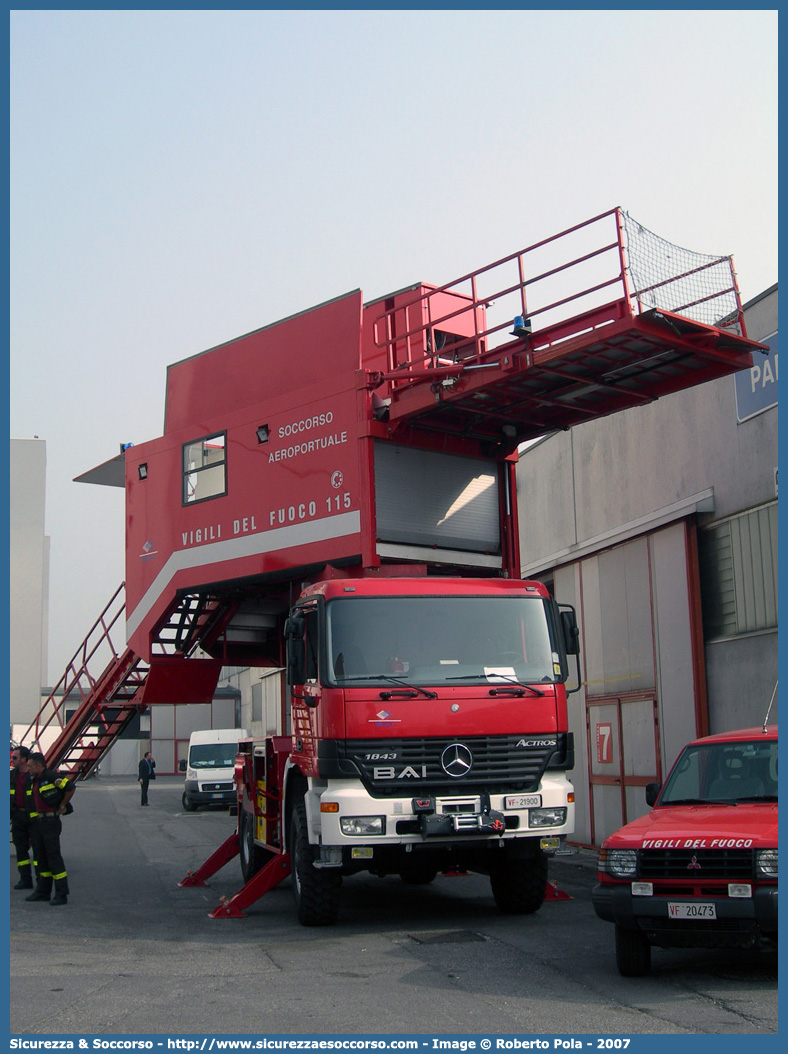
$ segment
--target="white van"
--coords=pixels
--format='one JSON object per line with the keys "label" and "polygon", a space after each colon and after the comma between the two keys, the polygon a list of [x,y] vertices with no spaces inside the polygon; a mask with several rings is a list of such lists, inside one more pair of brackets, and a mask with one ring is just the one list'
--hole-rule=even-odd
{"label": "white van", "polygon": [[235,802],[234,767],[239,740],[249,736],[245,729],[230,729],[209,729],[194,732],[190,735],[184,792],[181,799],[184,810],[193,812],[201,805],[219,804],[230,805]]}

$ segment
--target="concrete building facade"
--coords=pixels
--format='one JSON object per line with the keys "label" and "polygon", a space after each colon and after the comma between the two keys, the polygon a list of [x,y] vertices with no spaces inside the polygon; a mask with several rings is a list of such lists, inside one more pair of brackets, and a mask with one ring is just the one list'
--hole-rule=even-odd
{"label": "concrete building facade", "polygon": [[[575,604],[581,629],[581,689],[570,696],[570,721],[576,740],[577,842],[598,845],[612,829],[646,812],[643,785],[664,777],[682,745],[695,735],[762,723],[777,682],[777,383],[777,285],[744,307],[748,335],[771,346],[768,358],[757,355],[753,370],[671,395],[655,403],[545,437],[522,453],[517,473],[523,575],[548,581],[558,601]],[[770,720],[778,719],[776,696]]]}
{"label": "concrete building facade", "polygon": [[223,667],[218,690],[237,690],[240,700],[240,726],[248,730],[250,735],[257,738],[273,735],[290,734],[289,708],[285,706],[284,671],[280,669],[256,667]]}
{"label": "concrete building facade", "polygon": [[10,724],[28,724],[37,712],[41,689],[47,678],[48,615],[50,540],[45,531],[46,444],[43,439],[10,439]]}

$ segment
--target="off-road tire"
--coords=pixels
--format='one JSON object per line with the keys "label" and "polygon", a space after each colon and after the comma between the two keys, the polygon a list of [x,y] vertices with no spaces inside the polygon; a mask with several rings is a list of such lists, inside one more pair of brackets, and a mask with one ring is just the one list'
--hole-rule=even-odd
{"label": "off-road tire", "polygon": [[240,814],[239,831],[239,852],[242,875],[245,883],[249,882],[254,875],[273,857],[273,853],[255,844],[254,837],[254,818],[250,812],[242,810]]}
{"label": "off-road tire", "polygon": [[313,867],[314,849],[309,845],[305,803],[301,799],[295,803],[291,819],[290,836],[290,859],[293,882],[294,898],[299,922],[305,926],[323,926],[335,924],[338,919],[341,875],[336,869],[317,869]]}
{"label": "off-road tire", "polygon": [[548,858],[541,853],[532,858],[507,860],[502,862],[491,872],[490,879],[493,896],[498,907],[503,913],[519,915],[532,914],[539,910],[545,900],[548,869]]}
{"label": "off-road tire", "polygon": [[617,924],[615,928],[615,938],[616,960],[619,973],[624,977],[640,977],[645,976],[650,972],[651,964],[651,947],[647,940],[639,930],[625,928]]}

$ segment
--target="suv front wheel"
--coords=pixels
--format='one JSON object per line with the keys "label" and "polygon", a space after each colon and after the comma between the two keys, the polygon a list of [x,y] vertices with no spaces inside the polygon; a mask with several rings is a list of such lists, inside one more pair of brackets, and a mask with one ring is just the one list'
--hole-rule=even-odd
{"label": "suv front wheel", "polygon": [[615,929],[616,963],[620,974],[625,977],[638,977],[647,975],[650,971],[651,963],[651,946],[640,931],[626,928],[616,924]]}

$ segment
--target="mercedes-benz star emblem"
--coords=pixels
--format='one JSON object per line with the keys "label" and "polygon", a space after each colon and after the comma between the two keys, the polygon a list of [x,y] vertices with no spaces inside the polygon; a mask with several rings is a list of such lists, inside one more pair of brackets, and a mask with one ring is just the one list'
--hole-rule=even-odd
{"label": "mercedes-benz star emblem", "polygon": [[441,756],[441,764],[443,769],[449,777],[458,778],[464,776],[471,770],[473,759],[470,749],[463,744],[455,743],[445,748]]}

